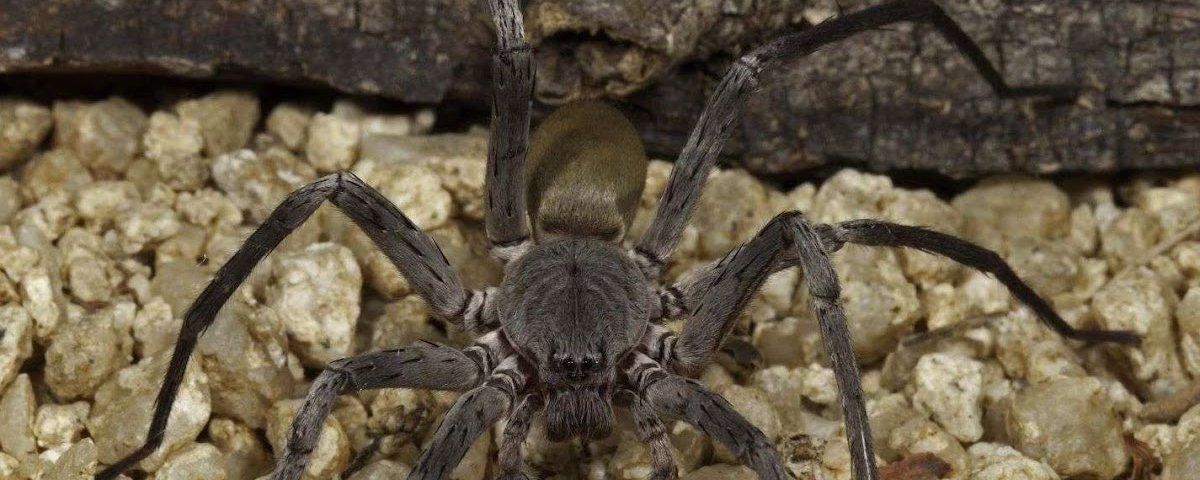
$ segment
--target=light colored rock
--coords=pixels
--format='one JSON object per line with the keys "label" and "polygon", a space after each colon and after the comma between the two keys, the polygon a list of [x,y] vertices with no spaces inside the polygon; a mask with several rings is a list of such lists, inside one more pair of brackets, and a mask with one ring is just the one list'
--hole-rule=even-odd
{"label": "light colored rock", "polygon": [[352,475],[348,480],[391,480],[403,478],[407,478],[411,471],[410,467],[404,464],[385,459],[371,463]]}
{"label": "light colored rock", "polygon": [[4,225],[8,224],[22,207],[22,200],[20,196],[20,186],[11,176],[5,175],[0,177],[0,225]]}
{"label": "light colored rock", "polygon": [[200,125],[205,147],[204,154],[211,157],[235,151],[246,146],[260,117],[260,109],[258,99],[249,92],[234,90],[220,90],[197,99],[186,100],[176,105],[175,110],[182,119],[193,121]]}
{"label": "light colored rock", "polygon": [[844,169],[828,179],[818,188],[813,200],[812,210],[809,214],[810,220],[823,223],[835,223],[860,218],[879,218],[888,204],[895,200],[896,192],[890,179],[884,176],[868,174],[849,169]]}
{"label": "light colored rock", "polygon": [[715,362],[708,365],[701,374],[699,381],[709,389],[715,391],[721,390],[736,383],[732,376],[720,363]]}
{"label": "light colored rock", "polygon": [[213,179],[217,185],[232,201],[249,214],[250,219],[256,223],[264,221],[271,211],[282,202],[286,195],[316,178],[316,172],[285,149],[275,148],[258,154],[251,150],[239,150],[217,157],[212,167]]}
{"label": "light colored rock", "polygon": [[369,436],[377,438],[382,436],[400,434],[406,436],[413,434],[419,438],[421,433],[431,433],[442,413],[430,391],[406,389],[386,389],[380,391],[371,398],[367,405],[370,414],[367,424]]}
{"label": "light colored rock", "polygon": [[26,201],[34,201],[42,199],[56,192],[76,192],[88,186],[94,179],[75,153],[67,149],[55,149],[38,154],[23,170],[21,178],[21,193]]}
{"label": "light colored rock", "polygon": [[166,111],[160,111],[152,114],[149,120],[149,127],[143,139],[145,154],[157,167],[158,175],[168,186],[178,190],[192,190],[200,188],[207,182],[211,175],[210,165],[211,159],[202,156],[204,140],[200,123],[194,118],[184,118]]}
{"label": "light colored rock", "polygon": [[[1179,351],[1183,364],[1193,378],[1200,378],[1200,287],[1194,286],[1188,289],[1183,299],[1179,303],[1175,311],[1180,336],[1179,343]],[[0,385],[4,384],[0,380]]]}
{"label": "light colored rock", "polygon": [[156,268],[165,264],[182,262],[195,263],[204,263],[208,260],[203,257],[206,241],[208,241],[208,233],[205,228],[188,223],[180,223],[179,231],[157,245],[154,258]]}
{"label": "light colored rock", "polygon": [[[891,450],[899,454],[900,458],[919,453],[931,453],[947,463],[956,471],[963,471],[968,465],[967,453],[959,442],[937,424],[923,417],[919,416],[910,419],[896,427],[888,438],[888,445]],[[844,444],[839,448],[843,451],[847,450]],[[832,444],[826,449],[834,448]]]}
{"label": "light colored rock", "polygon": [[1151,214],[1155,219],[1162,229],[1164,235],[1172,235],[1185,229],[1188,225],[1200,217],[1200,195],[1196,192],[1174,187],[1156,187],[1140,190],[1133,196],[1132,201],[1135,206]]}
{"label": "light colored rock", "polygon": [[916,366],[909,386],[914,406],[918,410],[930,416],[949,433],[962,442],[975,442],[983,435],[982,416],[983,363],[954,354],[932,353],[921,357]]}
{"label": "light colored rock", "polygon": [[[365,159],[355,165],[354,172],[369,184],[376,188],[419,228],[427,231],[447,225],[454,212],[454,204],[450,195],[441,185],[439,177],[425,166],[396,163],[383,163]],[[348,246],[363,267],[363,276],[371,289],[389,299],[398,299],[409,293],[411,288],[395,266],[361,230],[343,215],[325,215],[324,225],[331,238]]]}
{"label": "light colored rock", "polygon": [[175,208],[181,215],[183,219],[195,225],[220,227],[236,227],[243,223],[243,216],[240,208],[229,197],[218,191],[206,188],[191,192],[183,192],[177,197]]}
{"label": "light colored rock", "polygon": [[1121,426],[1099,381],[1091,378],[1061,377],[1027,387],[1017,393],[1006,412],[1007,435],[1015,448],[1030,457],[1046,463],[1062,476],[1090,476],[1098,478],[1113,478],[1124,470],[1128,459],[1121,437]]}
{"label": "light colored rock", "polygon": [[802,390],[808,370],[804,369],[789,368],[777,365],[753,373],[750,378],[749,386],[763,392],[778,414],[780,421],[781,432],[785,435],[804,432],[807,414],[803,397],[796,394]]}
{"label": "light colored rock", "polygon": [[131,160],[140,150],[142,136],[147,127],[147,117],[141,109],[124,99],[117,97],[112,97],[106,100],[95,102],[56,102],[53,111],[56,126],[54,132],[56,146],[69,148],[92,173],[103,178],[111,178],[125,172]]}
{"label": "light colored rock", "polygon": [[[761,355],[764,365],[798,366],[803,365],[815,360],[821,351],[819,335],[812,335],[809,329],[813,322],[789,316],[776,321],[760,322],[754,325],[752,342]],[[816,354],[812,353],[816,349]]]}
{"label": "light colored rock", "polygon": [[682,476],[680,480],[753,480],[758,478],[754,472],[745,466],[737,465],[710,465],[688,473]]}
{"label": "light colored rock", "polygon": [[[168,363],[169,352],[164,351],[157,355],[143,359],[136,364],[125,368],[113,375],[97,390],[87,428],[92,438],[96,440],[99,462],[112,464],[145,443],[154,403]],[[137,465],[139,469],[151,472],[157,470],[171,453],[193,442],[204,429],[211,413],[211,403],[207,376],[194,359],[188,366],[176,400],[168,420],[168,427],[161,447]]]}
{"label": "light colored rock", "polygon": [[70,194],[66,192],[55,192],[41,199],[37,203],[33,204],[18,212],[14,222],[20,228],[36,229],[41,236],[51,241],[56,239],[78,222],[78,216],[70,202]]}
{"label": "light colored rock", "polygon": [[141,195],[134,183],[126,181],[99,181],[87,185],[79,190],[74,205],[80,216],[92,227],[99,229],[111,226],[115,220],[137,205],[141,200]]}
{"label": "light colored rock", "polygon": [[350,442],[352,451],[362,451],[369,447],[373,440],[368,430],[369,413],[363,403],[355,396],[340,396],[335,400],[330,414],[338,419],[339,423]]}
{"label": "light colored rock", "polygon": [[607,475],[611,478],[622,480],[638,480],[648,478],[651,472],[650,463],[650,451],[648,446],[639,440],[629,431],[619,435],[621,439],[616,451],[608,461],[606,467]]}
{"label": "light colored rock", "polygon": [[25,99],[14,97],[0,97],[0,171],[8,170],[18,165],[29,157],[48,134],[53,124],[50,109]]}
{"label": "light colored rock", "polygon": [[484,219],[485,213],[486,136],[469,134],[453,140],[463,149],[451,156],[432,158],[424,163],[440,177],[443,186],[452,196],[462,217],[467,219],[479,221]]}
{"label": "light colored rock", "polygon": [[225,478],[234,479],[255,478],[260,475],[269,473],[274,466],[274,460],[259,438],[256,431],[246,426],[224,418],[214,418],[209,423],[207,431],[209,438],[222,455],[220,462],[223,466]]}
{"label": "light colored rock", "polygon": [[492,439],[490,435],[481,435],[470,447],[458,465],[450,472],[450,480],[483,480],[486,476],[487,469],[490,459],[490,452],[492,445]]}
{"label": "light colored rock", "polygon": [[197,297],[204,287],[210,280],[211,274],[193,261],[181,259],[176,261],[167,261],[156,266],[153,279],[151,281],[151,294],[162,299],[171,307],[171,311],[176,318],[182,318],[187,308]]}
{"label": "light colored rock", "polygon": [[121,213],[116,220],[115,227],[121,235],[120,242],[121,249],[127,254],[133,254],[146,251],[177,233],[181,229],[181,224],[178,214],[167,205],[163,205],[156,202],[146,202],[134,208]]}
{"label": "light colored rock", "polygon": [[294,152],[300,152],[306,144],[309,127],[313,119],[314,111],[306,105],[288,102],[283,102],[273,107],[266,120],[266,128],[268,132],[274,135],[290,150]]}
{"label": "light colored rock", "polygon": [[1162,229],[1158,222],[1142,209],[1131,208],[1122,211],[1112,222],[1101,228],[1100,233],[1101,246],[1100,251],[1109,264],[1111,270],[1117,271],[1130,264],[1137,261],[1158,242],[1162,235]]}
{"label": "light colored rock", "polygon": [[44,478],[51,480],[89,480],[93,478],[97,468],[97,449],[91,438],[73,444],[63,452],[45,472]]}
{"label": "light colored rock", "polygon": [[548,439],[544,421],[542,416],[536,416],[531,426],[529,434],[522,445],[522,449],[524,453],[526,465],[534,471],[560,471],[566,466],[577,466],[585,463],[585,457],[575,446],[568,442],[552,442]]}
{"label": "light colored rock", "polygon": [[699,257],[706,259],[718,258],[752,237],[777,213],[768,207],[768,197],[766,189],[748,173],[742,170],[723,170],[710,176],[696,208],[691,224],[705,234],[699,236]]}
{"label": "light colored rock", "polygon": [[1068,240],[1070,245],[1076,253],[1087,255],[1094,254],[1098,245],[1098,228],[1096,220],[1092,210],[1089,205],[1077,205],[1071,212],[1070,220],[1071,226]]}
{"label": "light colored rock", "polygon": [[[899,339],[910,332],[920,316],[921,306],[914,287],[905,277],[897,256],[893,250],[847,245],[832,261],[842,283],[842,300],[856,355],[861,362],[876,361],[894,349]],[[797,303],[792,313],[806,322],[802,328],[805,337],[814,338],[804,343],[819,344],[819,328],[809,305],[807,285],[802,281],[797,293]],[[825,358],[823,353],[816,358]]]}
{"label": "light colored rock", "polygon": [[58,327],[62,314],[59,295],[56,291],[54,282],[48,274],[45,268],[39,268],[30,272],[20,281],[22,306],[29,314],[34,321],[35,329],[35,340],[40,344],[47,343]]}
{"label": "light colored rock", "polygon": [[[955,209],[928,191],[918,191],[896,190],[894,199],[884,207],[881,218],[897,223],[927,227],[940,232],[952,235],[959,235],[964,223],[962,215]],[[960,269],[956,263],[944,257],[937,256],[913,249],[898,249],[899,255],[903,269],[908,279],[917,284],[924,286],[953,280]]]}
{"label": "light colored rock", "polygon": [[2,392],[16,376],[23,364],[32,354],[33,322],[28,313],[18,305],[0,305],[0,392]]}
{"label": "light colored rock", "polygon": [[966,222],[963,233],[969,238],[993,249],[998,249],[1006,240],[1016,238],[1061,238],[1070,232],[1070,204],[1067,195],[1051,182],[1027,177],[1010,176],[986,179],[971,189],[955,197],[951,204],[961,213]]}
{"label": "light colored rock", "polygon": [[33,431],[33,427],[37,405],[34,395],[32,383],[27,374],[20,374],[9,385],[0,398],[0,412],[5,412],[0,417],[0,449],[9,454],[19,456],[36,453],[36,441]]}
{"label": "light colored rock", "polygon": [[832,369],[817,363],[812,363],[808,367],[799,369],[803,374],[800,392],[805,399],[817,404],[827,406],[837,406],[839,399],[838,390]]}
{"label": "light colored rock", "polygon": [[90,405],[85,402],[76,402],[64,405],[47,404],[39,406],[34,420],[34,433],[39,447],[45,449],[76,443],[84,427],[84,421],[88,416]]}
{"label": "light colored rock", "polygon": [[358,121],[323,113],[317,113],[312,119],[309,127],[305,151],[308,162],[320,173],[327,173],[349,169],[358,157],[361,135],[361,127]]}
{"label": "light colored rock", "polygon": [[[327,417],[321,429],[318,442],[311,454],[305,472],[305,478],[314,479],[331,478],[345,467],[350,459],[349,442],[336,418]],[[266,427],[267,437],[276,457],[282,456],[292,422],[301,404],[302,400],[284,400],[275,404],[268,414]]]}
{"label": "light colored rock", "polygon": [[120,271],[104,252],[103,240],[90,231],[78,228],[74,228],[64,234],[59,240],[58,245],[63,254],[66,272],[66,285],[70,290],[71,296],[81,304],[94,308],[109,304],[118,287],[124,280]]}
{"label": "light colored rock", "polygon": [[59,399],[68,400],[91,397],[98,387],[109,379],[112,374],[127,366],[131,360],[132,344],[126,336],[119,331],[116,322],[116,310],[106,309],[79,321],[66,324],[56,333],[45,354],[45,382]]}
{"label": "light colored rock", "polygon": [[1155,273],[1145,268],[1139,268],[1130,274],[1114,280],[1095,294],[1093,306],[1100,327],[1108,329],[1129,330],[1142,336],[1142,344],[1136,347],[1123,347],[1122,352],[1130,361],[1134,378],[1155,397],[1166,395],[1184,386],[1188,382],[1178,354],[1178,344],[1175,337],[1172,319],[1178,300],[1175,293],[1161,283]]}
{"label": "light colored rock", "polygon": [[1170,256],[1179,267],[1183,274],[1190,279],[1193,286],[1198,285],[1196,280],[1200,275],[1200,242],[1194,241],[1183,241],[1170,251]]}
{"label": "light colored rock", "polygon": [[365,160],[355,165],[353,172],[382,193],[422,230],[431,230],[444,226],[454,213],[452,196],[443,187],[439,176],[426,166]]}
{"label": "light colored rock", "polygon": [[889,440],[897,429],[914,418],[920,418],[925,415],[915,410],[910,404],[906,396],[899,393],[887,395],[875,400],[868,401],[869,422],[871,427],[876,455],[889,462],[899,460],[905,452],[891,448]]}
{"label": "light colored rock", "polygon": [[1194,477],[1196,472],[1200,471],[1200,439],[1194,439],[1182,448],[1163,460],[1163,470],[1161,480],[1186,480]]}
{"label": "light colored rock", "polygon": [[289,359],[288,324],[297,319],[281,317],[274,308],[265,308],[257,302],[247,289],[237,291],[217,315],[212,325],[200,340],[196,356],[208,377],[211,387],[214,414],[237,420],[253,428],[260,428],[266,423],[268,410],[276,403],[306,389],[293,377],[292,368],[298,368]]}
{"label": "light colored rock", "polygon": [[[736,385],[729,385],[717,392],[728,401],[739,414],[762,432],[769,442],[773,443],[779,438],[781,431],[781,424],[778,414],[765,393],[759,390]],[[714,458],[721,462],[734,464],[741,463],[723,445],[715,444]]]}
{"label": "light colored rock", "polygon": [[398,301],[389,303],[384,307],[384,311],[375,322],[371,334],[371,350],[380,350],[404,346],[423,339],[427,340],[439,336],[429,321],[429,313],[428,304],[416,294],[406,296]]}
{"label": "light colored rock", "polygon": [[1006,260],[1017,274],[1023,280],[1039,294],[1045,298],[1052,299],[1057,295],[1069,292],[1078,284],[1082,273],[1082,265],[1069,243],[1058,240],[1025,237],[1008,241]]}
{"label": "light colored rock", "polygon": [[211,444],[203,443],[193,443],[178,450],[171,455],[155,473],[154,480],[223,480],[229,478],[222,465],[221,452]]}
{"label": "light colored rock", "polygon": [[360,312],[359,301],[362,284],[362,273],[349,249],[338,244],[319,243],[296,252],[286,252],[277,257],[274,282],[267,292],[267,302],[286,322],[289,337],[293,343],[292,348],[308,366],[319,368],[334,360],[350,355],[355,326]]}
{"label": "light colored rock", "polygon": [[672,425],[670,421],[666,423],[676,463],[682,473],[686,473],[699,468],[707,462],[711,456],[713,448],[711,438],[695,427],[682,421],[677,421]]}
{"label": "light colored rock", "polygon": [[1009,446],[991,443],[978,443],[971,446],[968,450],[971,460],[970,470],[967,474],[971,480],[1056,480],[1060,478],[1051,467],[1043,463],[1024,456],[1019,452]]}
{"label": "light colored rock", "polygon": [[480,224],[462,223],[458,224],[452,223],[444,227],[428,231],[429,236],[436,242],[451,265],[459,275],[465,287],[469,289],[482,288],[500,284],[503,277],[503,265],[490,254],[490,245],[486,238],[485,228]]}
{"label": "light colored rock", "polygon": [[825,453],[826,442],[820,438],[804,434],[794,434],[782,440],[778,447],[780,451],[785,469],[793,478],[805,480],[813,480],[824,477],[823,468],[821,460]]}
{"label": "light colored rock", "polygon": [[0,451],[0,478],[17,478],[17,472],[19,467],[18,460],[9,454]]}

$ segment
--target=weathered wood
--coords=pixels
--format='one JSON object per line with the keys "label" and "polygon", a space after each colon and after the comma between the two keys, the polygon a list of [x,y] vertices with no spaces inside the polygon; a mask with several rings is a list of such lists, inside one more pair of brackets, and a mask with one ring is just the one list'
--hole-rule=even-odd
{"label": "weathered wood", "polygon": [[[1004,171],[1101,171],[1105,170],[1200,165],[1200,3],[1174,0],[999,0],[941,3],[985,49],[1013,84],[1070,83],[1086,88],[1076,104],[1048,106],[1032,101],[998,101],[964,60],[928,27],[902,26],[853,38],[778,73],[750,100],[749,110],[724,153],[758,173],[782,174],[824,165],[847,163],[878,170],[917,169],[962,176]],[[344,92],[374,94],[416,103],[469,102],[485,108],[490,92],[491,27],[484,2],[468,0],[287,0],[188,2],[168,1],[0,0],[0,72],[118,71],[153,72],[193,77],[242,78],[329,86]],[[679,149],[712,88],[731,59],[754,44],[836,14],[838,5],[850,12],[878,2],[874,0],[669,0],[530,0],[525,7],[529,39],[537,49],[539,99],[553,103],[580,97],[619,97],[644,113],[635,120],[653,151],[668,154]]]}

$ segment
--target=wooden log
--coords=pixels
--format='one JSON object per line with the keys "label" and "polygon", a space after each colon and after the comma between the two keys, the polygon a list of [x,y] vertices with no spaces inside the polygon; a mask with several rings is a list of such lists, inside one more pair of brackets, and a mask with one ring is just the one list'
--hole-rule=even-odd
{"label": "wooden log", "polygon": [[[1008,0],[983,2],[942,2],[1014,84],[1065,83],[1084,87],[1084,94],[1073,104],[1044,105],[1032,100],[999,101],[955,50],[926,26],[901,25],[836,44],[772,75],[755,96],[724,154],[759,174],[781,175],[829,165],[852,165],[875,170],[919,170],[959,176],[1015,171],[1036,173],[1174,167],[1200,163],[1200,4],[1167,0]],[[295,0],[232,1],[0,0],[0,72],[131,72],[325,86],[345,93],[375,95],[416,103],[464,102],[485,109],[491,92],[489,68],[493,36],[485,2],[470,0]],[[537,50],[539,100],[549,105],[577,98],[616,97],[641,113],[634,118],[652,151],[668,157],[679,149],[710,92],[731,59],[773,36],[796,31],[835,14],[879,3],[874,0],[751,1],[747,0],[529,0],[525,6],[528,37]]]}

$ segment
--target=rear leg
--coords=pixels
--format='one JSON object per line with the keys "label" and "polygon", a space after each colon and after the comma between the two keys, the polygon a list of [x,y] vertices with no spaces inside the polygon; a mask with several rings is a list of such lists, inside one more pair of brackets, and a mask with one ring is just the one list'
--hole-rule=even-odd
{"label": "rear leg", "polygon": [[1044,323],[1064,337],[1089,342],[1106,342],[1135,345],[1141,342],[1139,336],[1131,331],[1075,329],[1063,319],[1052,306],[1023,281],[997,253],[957,237],[925,228],[896,224],[879,220],[864,219],[848,221],[833,225],[822,225],[818,227],[821,234],[821,243],[830,251],[836,251],[845,243],[873,246],[906,247],[945,257],[964,265],[992,275],[999,281],[1020,301],[1033,310]]}

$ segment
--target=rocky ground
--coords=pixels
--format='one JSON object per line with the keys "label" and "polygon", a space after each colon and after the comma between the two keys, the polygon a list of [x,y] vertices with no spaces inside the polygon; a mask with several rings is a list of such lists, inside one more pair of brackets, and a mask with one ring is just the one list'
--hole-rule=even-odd
{"label": "rocky ground", "polygon": [[[716,171],[668,273],[674,277],[731,249],[779,211],[799,208],[821,222],[873,217],[929,226],[992,246],[1075,326],[1135,330],[1146,339],[1141,347],[1092,346],[1066,341],[1045,327],[991,278],[920,252],[848,247],[834,257],[869,399],[879,461],[891,465],[928,452],[950,466],[950,479],[1118,478],[1183,480],[1200,467],[1200,303],[1200,242],[1190,237],[1200,226],[1200,172],[1109,182],[1081,179],[1057,182],[1021,177],[990,178],[951,199],[894,187],[889,178],[846,170],[823,182],[779,192],[740,170]],[[322,110],[295,103],[265,105],[247,92],[221,91],[158,105],[152,112],[120,98],[41,105],[14,97],[0,99],[0,224],[0,478],[82,479],[143,443],[155,394],[184,310],[212,275],[286,193],[323,173],[349,168],[374,185],[435,238],[471,288],[498,282],[501,269],[485,254],[481,224],[486,132],[430,135],[432,113],[382,114],[344,100]],[[463,346],[471,338],[428,318],[426,307],[380,252],[339,213],[325,206],[257,269],[201,339],[170,422],[163,448],[138,466],[136,476],[157,479],[254,479],[268,473],[307,386],[325,362],[422,338]],[[832,377],[797,271],[780,272],[766,284],[743,316],[724,357],[701,378],[777,442],[796,478],[849,479],[847,451]],[[366,462],[350,479],[402,478],[455,395],[395,389],[339,397],[310,466],[311,478],[331,478],[361,456]],[[543,477],[640,479],[648,473],[648,451],[626,427],[607,441],[551,444],[537,425],[525,448],[529,467]],[[676,423],[670,432],[684,479],[753,478],[752,474],[693,427]],[[496,433],[478,440],[453,477],[462,480],[492,478]],[[670,163],[655,161],[633,233],[636,239],[669,173]]]}

